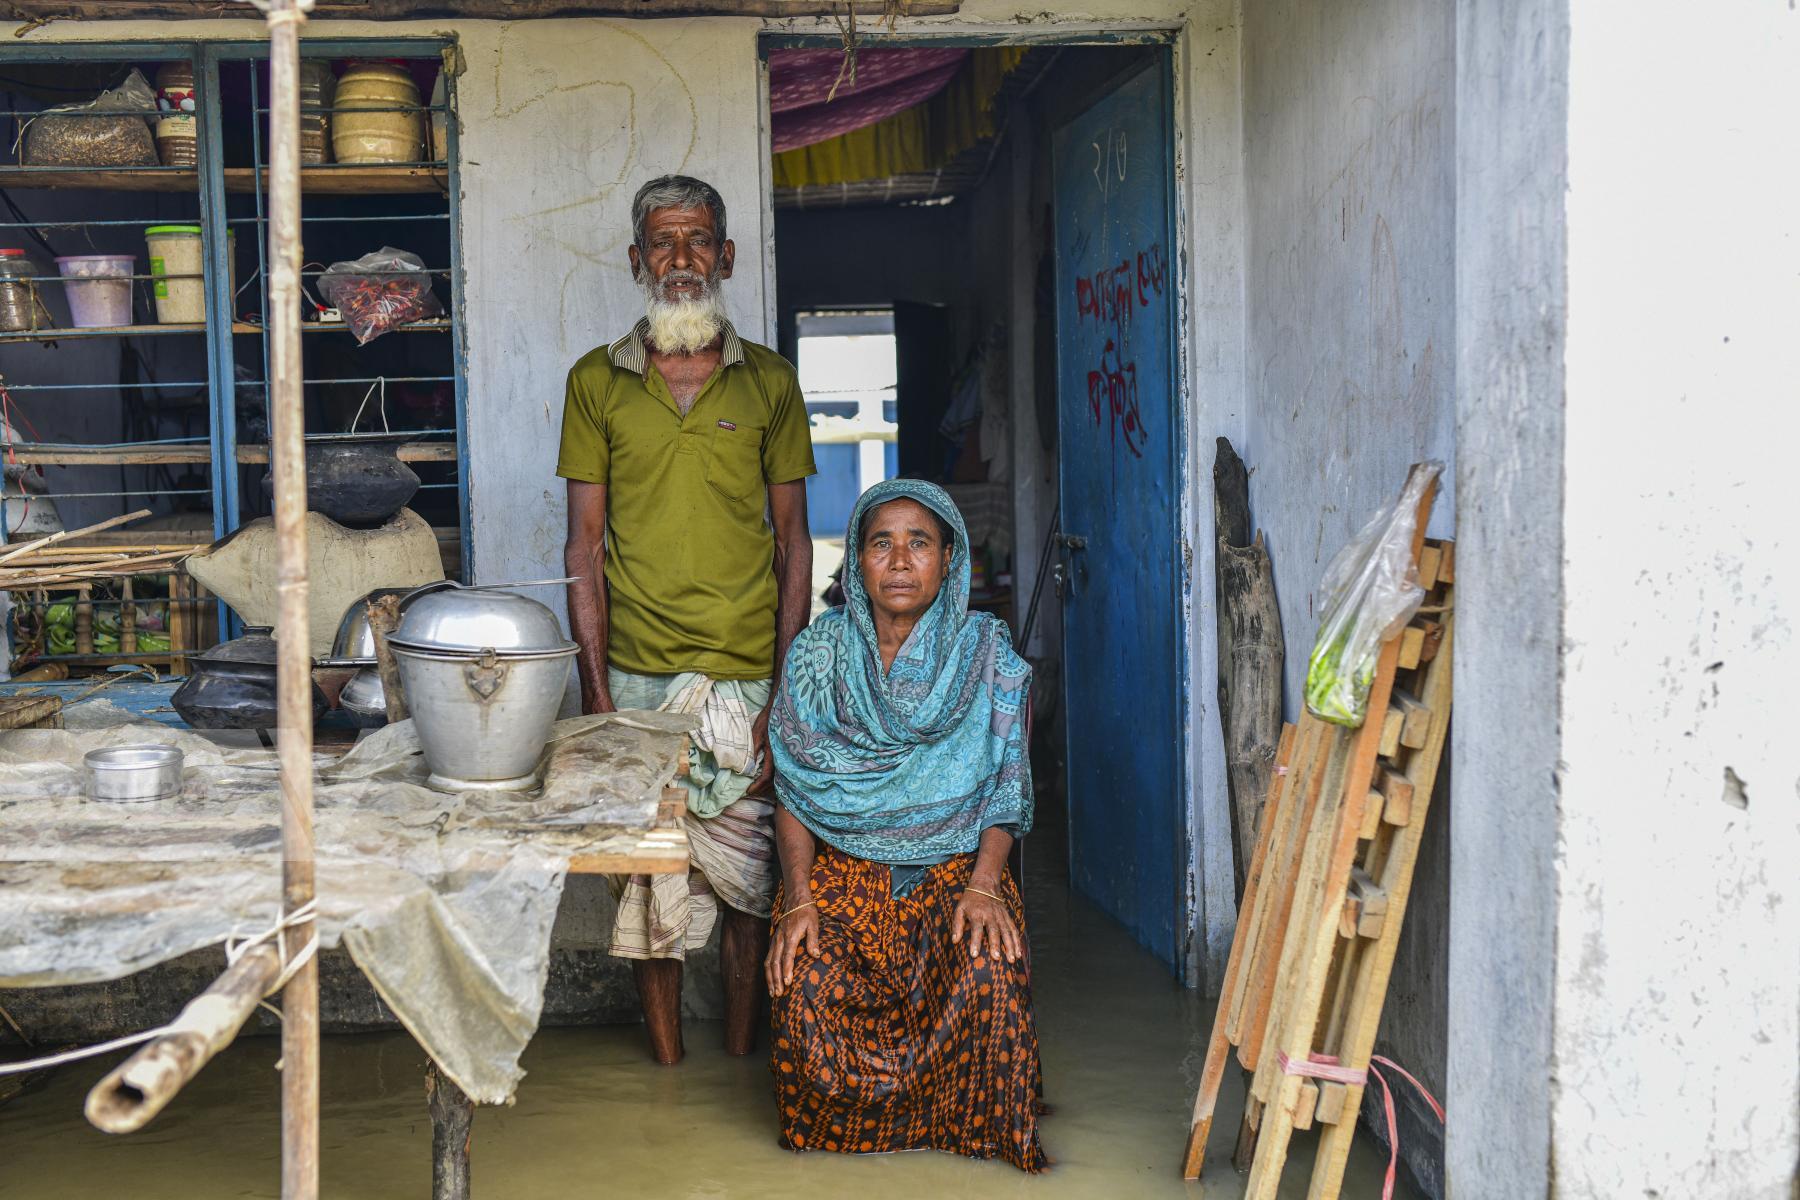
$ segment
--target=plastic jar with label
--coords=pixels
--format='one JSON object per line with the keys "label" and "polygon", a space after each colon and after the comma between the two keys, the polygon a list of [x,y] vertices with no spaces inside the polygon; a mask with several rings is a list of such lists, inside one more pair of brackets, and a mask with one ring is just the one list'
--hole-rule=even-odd
{"label": "plastic jar with label", "polygon": [[166,62],[157,72],[155,83],[160,114],[155,123],[154,135],[161,165],[192,168],[197,165],[198,124],[194,77],[191,62]]}
{"label": "plastic jar with label", "polygon": [[24,250],[19,248],[0,248],[0,331],[13,332],[29,331],[38,327],[35,283],[29,281],[38,272]]}
{"label": "plastic jar with label", "polygon": [[325,164],[332,161],[331,131],[331,113],[319,110],[331,109],[334,102],[337,81],[329,59],[308,58],[301,61],[299,69],[299,85],[301,109],[300,128],[300,159],[303,165]]}
{"label": "plastic jar with label", "polygon": [[[200,324],[206,320],[206,286],[202,231],[198,225],[164,225],[145,229],[157,320],[163,324]],[[229,277],[235,281],[235,234],[230,234],[227,241]]]}

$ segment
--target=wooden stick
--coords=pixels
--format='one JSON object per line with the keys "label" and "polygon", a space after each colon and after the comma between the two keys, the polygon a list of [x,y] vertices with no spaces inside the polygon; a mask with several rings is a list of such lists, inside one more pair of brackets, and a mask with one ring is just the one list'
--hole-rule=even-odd
{"label": "wooden stick", "polygon": [[[269,354],[270,436],[277,552],[277,704],[282,797],[283,909],[290,914],[313,900],[315,892],[312,774],[312,684],[309,645],[303,374],[300,316],[301,246],[299,132],[299,31],[306,18],[297,0],[269,0],[264,10],[270,42],[269,317],[265,341]],[[319,1023],[317,957],[301,966],[284,989],[282,1035],[282,1200],[316,1200],[319,1188]],[[304,946],[315,933],[312,922],[295,926],[293,945]]]}
{"label": "wooden stick", "polygon": [[16,575],[0,568],[0,590],[13,590],[30,587],[55,586],[60,582],[166,571],[190,555],[189,551],[181,550],[92,565],[83,565],[76,563],[38,568],[35,573],[27,572]]}
{"label": "wooden stick", "polygon": [[146,508],[85,527],[53,533],[44,538],[24,543],[0,554],[0,565],[57,542],[109,529],[151,515],[151,510]]}
{"label": "wooden stick", "polygon": [[204,647],[189,647],[190,629],[188,603],[185,597],[187,576],[182,572],[171,572],[168,581],[168,603],[165,625],[168,634],[171,658],[169,663],[170,673],[174,675],[186,676],[188,663],[182,651]]}
{"label": "wooden stick", "polygon": [[432,1121],[432,1200],[468,1200],[470,1193],[470,1149],[475,1108],[473,1101],[452,1081],[443,1075],[434,1061],[428,1061],[425,1085],[428,1107]]}
{"label": "wooden stick", "polygon": [[387,640],[399,624],[399,597],[390,595],[369,602],[366,607],[367,621],[373,635],[378,673],[382,682],[388,721],[394,723],[408,719],[409,715],[395,657]]}
{"label": "wooden stick", "polygon": [[[1197,1180],[1204,1165],[1205,1149],[1215,1113],[1217,1098],[1230,1052],[1227,1036],[1230,999],[1237,989],[1237,978],[1244,968],[1251,923],[1245,915],[1255,905],[1268,852],[1272,825],[1276,816],[1283,776],[1270,772],[1269,800],[1263,807],[1239,913],[1233,945],[1217,1004],[1204,1067],[1191,1119],[1189,1141],[1184,1155],[1183,1178]],[[1283,725],[1276,762],[1285,765],[1291,758],[1296,732],[1295,725]]]}
{"label": "wooden stick", "polygon": [[122,604],[119,623],[119,640],[121,653],[132,654],[137,653],[136,610],[132,576],[127,575],[122,582]]}
{"label": "wooden stick", "polygon": [[166,1032],[142,1047],[105,1077],[89,1093],[84,1111],[92,1124],[106,1133],[129,1133],[142,1129],[219,1050],[230,1043],[281,972],[281,959],[275,947],[265,944],[249,951],[184,1008]]}
{"label": "wooden stick", "polygon": [[[1347,983],[1348,999],[1342,1022],[1341,1042],[1328,1043],[1346,1067],[1366,1070],[1372,1055],[1413,878],[1435,780],[1447,738],[1453,686],[1452,657],[1447,653],[1434,663],[1424,686],[1423,702],[1434,714],[1428,745],[1420,749],[1407,769],[1417,785],[1412,822],[1395,832],[1393,845],[1380,875],[1386,903],[1386,920],[1378,939],[1359,960],[1354,978]],[[1325,1131],[1319,1142],[1308,1195],[1311,1200],[1334,1200],[1338,1196],[1355,1127],[1354,1114],[1361,1105],[1363,1085],[1346,1085],[1345,1105],[1349,1118]],[[1444,645],[1448,649],[1453,637],[1454,618],[1445,621]]]}
{"label": "wooden stick", "polygon": [[74,610],[74,632],[75,648],[77,653],[90,654],[94,652],[94,615],[91,601],[91,587],[84,584],[77,589],[77,598]]}
{"label": "wooden stick", "polygon": [[23,557],[28,560],[48,560],[117,557],[172,551],[196,553],[207,548],[207,543],[163,542],[145,542],[140,544],[99,546],[59,545],[33,551]]}

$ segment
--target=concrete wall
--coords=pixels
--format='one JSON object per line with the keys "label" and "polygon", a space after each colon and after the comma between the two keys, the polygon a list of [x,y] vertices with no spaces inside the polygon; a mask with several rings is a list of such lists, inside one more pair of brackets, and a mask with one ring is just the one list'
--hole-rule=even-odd
{"label": "concrete wall", "polygon": [[[1565,0],[1523,0],[1515,3],[1460,7],[1457,42],[1457,238],[1458,602],[1456,728],[1450,754],[1457,787],[1453,825],[1449,993],[1452,1040],[1446,1058],[1451,1112],[1479,1113],[1478,1120],[1450,1120],[1445,1149],[1449,1190],[1458,1200],[1549,1195],[1551,980],[1562,714],[1560,694],[1562,547],[1565,252],[1567,53]],[[1505,738],[1478,736],[1490,729],[1506,729]]]}
{"label": "concrete wall", "polygon": [[1571,5],[1568,125],[1566,396],[1561,794],[1557,850],[1551,1169],[1559,1195],[1714,1196],[1770,1200],[1793,1196],[1800,1148],[1800,970],[1800,815],[1800,745],[1792,735],[1800,559],[1793,518],[1792,409],[1800,394],[1800,223],[1792,116],[1800,106],[1800,15],[1785,7],[1727,6],[1694,23],[1685,5]]}
{"label": "concrete wall", "polygon": [[1792,1196],[1800,1128],[1793,1048],[1800,1039],[1800,929],[1791,894],[1800,845],[1793,801],[1800,760],[1782,723],[1796,660],[1793,602],[1798,579],[1783,435],[1800,359],[1786,319],[1800,304],[1800,224],[1785,201],[1795,183],[1786,117],[1800,97],[1793,12],[1743,6],[1692,23],[1676,4],[1570,6],[1563,0],[1464,7],[1459,27],[1458,271],[1460,498],[1458,724],[1509,727],[1511,742],[1460,738],[1451,957],[1451,1111],[1483,1114],[1450,1126],[1447,1175],[1454,1196]]}
{"label": "concrete wall", "polygon": [[[1286,713],[1297,718],[1308,654],[1325,599],[1316,590],[1326,564],[1376,508],[1395,494],[1412,461],[1455,459],[1454,196],[1455,29],[1453,7],[1428,0],[1380,0],[1348,6],[1323,0],[1265,0],[1243,7],[1245,187],[1249,196],[1245,280],[1245,396],[1241,419],[1226,425],[1251,473],[1251,514],[1268,539],[1286,638]],[[1442,1096],[1447,1042],[1448,832],[1452,817],[1447,771],[1435,795],[1377,1046]],[[1442,1129],[1409,1088],[1400,1093],[1401,1145],[1414,1175],[1433,1194],[1442,1193]],[[1457,488],[1447,472],[1433,513],[1432,532],[1448,537],[1456,527]]]}

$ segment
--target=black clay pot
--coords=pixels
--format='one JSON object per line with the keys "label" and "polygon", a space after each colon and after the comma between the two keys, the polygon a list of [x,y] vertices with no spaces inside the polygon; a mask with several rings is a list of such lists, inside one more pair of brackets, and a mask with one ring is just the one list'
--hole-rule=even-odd
{"label": "black clay pot", "polygon": [[[310,443],[306,447],[307,507],[347,527],[372,527],[384,523],[409,502],[421,485],[418,475],[395,455],[397,439],[375,439]],[[273,495],[273,471],[262,481],[265,495]]]}
{"label": "black clay pot", "polygon": [[[276,643],[267,628],[251,627],[243,637],[218,645],[191,660],[191,674],[172,696],[171,705],[190,726],[197,729],[273,729],[277,724]],[[315,684],[311,690],[315,720],[328,709],[328,700]]]}

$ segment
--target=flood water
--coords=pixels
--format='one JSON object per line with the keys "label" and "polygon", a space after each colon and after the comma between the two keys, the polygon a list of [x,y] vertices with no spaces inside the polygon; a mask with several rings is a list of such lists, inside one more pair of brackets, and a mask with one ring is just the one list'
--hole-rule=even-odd
{"label": "flood water", "polygon": [[[874,1157],[790,1153],[778,1147],[767,1058],[730,1059],[720,1051],[718,1026],[697,1022],[687,1031],[688,1058],[675,1069],[651,1064],[636,1026],[544,1030],[532,1043],[515,1106],[478,1111],[473,1142],[473,1195],[481,1200],[529,1200],[605,1194],[701,1200],[813,1197],[865,1200],[1236,1198],[1245,1182],[1228,1162],[1239,1119],[1241,1087],[1229,1069],[1203,1183],[1184,1184],[1178,1168],[1211,1012],[1108,919],[1063,887],[1060,865],[1034,836],[1026,883],[1047,1099],[1055,1108],[1042,1130],[1056,1167],[1043,1177],[930,1152]],[[80,1115],[85,1091],[111,1067],[106,1060],[64,1068],[43,1088],[0,1107],[0,1195],[11,1200],[208,1200],[213,1197],[279,1197],[276,1039],[254,1037],[228,1047],[146,1131],[122,1138],[99,1134]],[[430,1131],[422,1089],[424,1056],[408,1035],[396,1034],[326,1037],[322,1054],[323,1195],[338,1200],[428,1196]],[[1342,1195],[1350,1200],[1379,1198],[1387,1158],[1364,1131],[1358,1135]],[[1304,1197],[1314,1137],[1296,1137],[1281,1196]]]}

